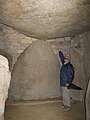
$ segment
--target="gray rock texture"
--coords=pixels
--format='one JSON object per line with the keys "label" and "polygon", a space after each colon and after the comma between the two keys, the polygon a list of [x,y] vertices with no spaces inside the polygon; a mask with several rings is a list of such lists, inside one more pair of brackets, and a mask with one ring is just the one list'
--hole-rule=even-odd
{"label": "gray rock texture", "polygon": [[90,78],[88,84],[88,85],[86,93],[86,110],[87,120],[90,120]]}
{"label": "gray rock texture", "polygon": [[9,60],[5,57],[1,55],[0,56],[0,120],[4,120],[4,116],[5,102],[8,96],[8,90],[10,83],[11,78],[11,74],[9,70],[8,61]]}
{"label": "gray rock texture", "polygon": [[85,68],[85,74],[86,74],[85,78],[87,87],[86,92],[86,100],[85,98],[86,106],[86,110],[87,120],[90,120],[90,32],[88,32],[87,37],[87,39],[85,41],[85,45],[84,58],[85,64],[84,62]]}
{"label": "gray rock texture", "polygon": [[28,36],[40,39],[48,39],[61,37],[72,36],[85,31],[90,30],[90,0],[10,0],[0,0],[0,22],[7,25],[12,27],[24,34]]}
{"label": "gray rock texture", "polygon": [[10,99],[23,100],[41,99],[51,98],[58,97],[59,95],[59,80],[58,76],[59,68],[59,64],[58,59],[54,53],[53,50],[49,44],[44,41],[35,41],[37,42],[33,42],[20,56],[16,63],[14,68],[13,69],[12,73],[12,77],[10,89],[9,96]]}

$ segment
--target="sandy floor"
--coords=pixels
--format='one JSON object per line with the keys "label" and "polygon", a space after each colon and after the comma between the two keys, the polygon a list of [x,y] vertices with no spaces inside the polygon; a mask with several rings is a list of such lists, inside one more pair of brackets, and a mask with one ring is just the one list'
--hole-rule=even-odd
{"label": "sandy floor", "polygon": [[61,101],[52,101],[48,102],[47,101],[43,102],[34,102],[32,103],[28,102],[24,103],[22,102],[9,104],[9,102],[6,106],[5,113],[5,120],[85,120],[84,115],[85,117],[84,109],[82,103],[83,102],[73,102],[72,104],[72,108],[71,110],[66,112],[67,111],[64,111],[61,107]]}

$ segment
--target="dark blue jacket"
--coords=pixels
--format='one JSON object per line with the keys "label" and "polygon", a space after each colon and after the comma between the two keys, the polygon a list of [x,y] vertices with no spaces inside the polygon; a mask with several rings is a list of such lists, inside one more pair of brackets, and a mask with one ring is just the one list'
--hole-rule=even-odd
{"label": "dark blue jacket", "polygon": [[64,86],[68,83],[69,84],[71,84],[74,78],[74,72],[73,65],[69,62],[66,64],[64,64],[64,58],[65,58],[63,53],[60,51],[59,52],[59,56],[61,60],[62,64],[62,66],[60,70],[60,86]]}

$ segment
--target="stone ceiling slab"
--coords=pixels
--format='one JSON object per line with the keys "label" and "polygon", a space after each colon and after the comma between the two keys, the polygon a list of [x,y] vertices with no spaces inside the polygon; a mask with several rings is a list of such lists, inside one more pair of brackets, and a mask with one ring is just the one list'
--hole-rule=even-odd
{"label": "stone ceiling slab", "polygon": [[68,36],[73,36],[80,33],[90,30],[90,9],[90,0],[4,0],[0,0],[0,22],[14,28],[20,32],[28,36],[40,39],[48,39],[61,37]]}

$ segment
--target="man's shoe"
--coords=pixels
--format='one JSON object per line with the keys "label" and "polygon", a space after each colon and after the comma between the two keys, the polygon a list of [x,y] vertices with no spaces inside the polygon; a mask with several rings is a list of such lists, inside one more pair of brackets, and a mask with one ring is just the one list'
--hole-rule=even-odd
{"label": "man's shoe", "polygon": [[64,106],[64,110],[67,111],[71,110],[71,107]]}
{"label": "man's shoe", "polygon": [[63,109],[65,107],[62,103],[61,108]]}

